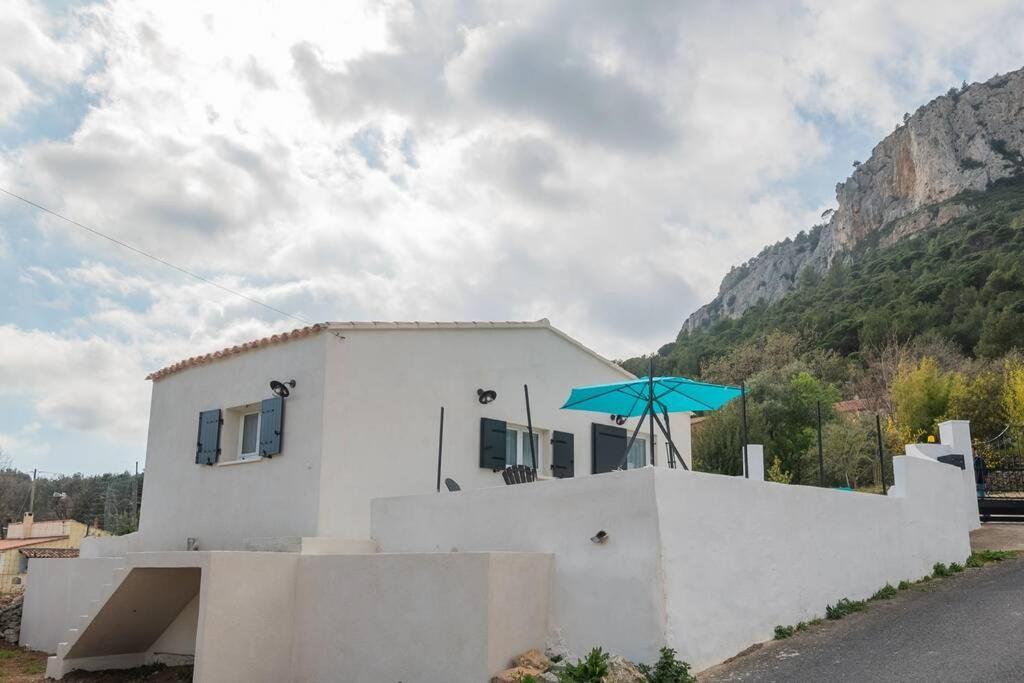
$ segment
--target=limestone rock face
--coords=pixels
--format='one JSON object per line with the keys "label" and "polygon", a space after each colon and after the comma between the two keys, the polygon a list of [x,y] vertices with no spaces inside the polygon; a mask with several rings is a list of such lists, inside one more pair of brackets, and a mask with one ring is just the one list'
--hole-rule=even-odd
{"label": "limestone rock face", "polygon": [[968,205],[946,202],[965,190],[984,190],[991,182],[1024,173],[1024,69],[941,95],[917,110],[907,121],[875,147],[869,159],[856,167],[850,178],[836,186],[838,207],[827,223],[803,237],[777,243],[726,276],[715,299],[692,314],[682,327],[687,334],[723,317],[735,318],[759,302],[775,303],[793,289],[805,267],[821,273],[870,234],[884,227],[891,228],[885,239],[890,243],[956,218],[969,210]]}

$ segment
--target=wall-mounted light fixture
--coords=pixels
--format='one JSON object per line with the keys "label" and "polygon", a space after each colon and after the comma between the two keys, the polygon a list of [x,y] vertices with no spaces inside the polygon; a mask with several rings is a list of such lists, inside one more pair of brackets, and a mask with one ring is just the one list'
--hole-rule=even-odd
{"label": "wall-mounted light fixture", "polygon": [[621,415],[616,415],[612,414],[614,415],[610,415],[610,419],[617,425],[621,426],[625,423],[627,418]]}
{"label": "wall-mounted light fixture", "polygon": [[282,398],[287,398],[290,394],[290,388],[294,388],[296,385],[296,381],[293,379],[283,382],[276,380],[272,380],[270,383],[270,390],[276,395]]}
{"label": "wall-mounted light fixture", "polygon": [[494,401],[497,396],[496,391],[488,389],[478,389],[477,394],[479,403],[486,405]]}
{"label": "wall-mounted light fixture", "polygon": [[604,530],[599,530],[590,540],[596,544],[603,544],[607,542],[608,538],[608,533]]}

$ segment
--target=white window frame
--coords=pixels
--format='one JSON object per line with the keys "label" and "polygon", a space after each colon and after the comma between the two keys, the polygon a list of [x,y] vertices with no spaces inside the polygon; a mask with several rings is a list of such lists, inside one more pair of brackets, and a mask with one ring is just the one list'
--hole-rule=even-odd
{"label": "white window frame", "polygon": [[[262,417],[260,410],[242,412],[239,418],[238,451],[237,456],[237,460],[242,461],[255,460],[260,458],[259,447],[259,441]],[[242,451],[244,440],[244,431],[246,418],[251,415],[256,415],[256,450],[250,453],[243,453]]]}
{"label": "white window frame", "polygon": [[[516,460],[516,464],[531,466],[532,464],[528,453],[529,449],[529,430],[527,426],[523,426],[507,423],[506,428],[507,432],[517,432],[516,441],[517,445]],[[542,472],[545,460],[544,436],[548,430],[534,428],[533,433],[537,441],[537,469],[538,473]],[[509,465],[506,458],[506,466],[510,466]]]}

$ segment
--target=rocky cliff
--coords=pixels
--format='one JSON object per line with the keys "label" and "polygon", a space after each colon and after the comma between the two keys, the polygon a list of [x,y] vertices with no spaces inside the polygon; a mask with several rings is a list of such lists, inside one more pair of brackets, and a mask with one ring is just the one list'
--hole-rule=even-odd
{"label": "rocky cliff", "polygon": [[856,165],[851,177],[836,186],[837,207],[826,224],[769,247],[742,266],[734,268],[723,280],[716,298],[689,316],[682,329],[687,334],[723,317],[735,318],[759,302],[774,303],[786,295],[797,283],[804,268],[822,272],[874,232],[883,230],[882,243],[902,239],[926,228],[942,224],[969,211],[969,207],[953,198],[966,190],[982,190],[992,182],[1024,172],[1024,69],[960,89],[953,89],[920,108],[874,148],[868,161]]}

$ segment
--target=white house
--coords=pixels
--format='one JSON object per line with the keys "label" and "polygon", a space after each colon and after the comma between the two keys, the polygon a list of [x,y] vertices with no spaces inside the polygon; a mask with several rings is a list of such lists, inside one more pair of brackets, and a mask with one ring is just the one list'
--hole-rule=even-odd
{"label": "white house", "polygon": [[[528,385],[540,475],[558,477],[581,476],[617,468],[628,425],[618,426],[609,416],[558,410],[573,386],[619,381],[633,376],[542,320],[534,322],[460,323],[332,323],[313,326],[191,359],[152,373],[153,391],[146,464],[147,488],[143,498],[137,547],[149,550],[184,550],[189,537],[203,550],[293,547],[301,538],[368,539],[371,499],[430,492],[436,488],[440,408],[445,407],[442,474],[467,489],[504,484],[496,469],[513,462],[531,464],[524,386]],[[296,382],[285,400],[274,395],[268,386],[270,381]],[[630,467],[646,464],[646,440],[634,444]],[[689,430],[685,427],[672,436],[689,459]],[[482,403],[480,391],[494,391],[494,401]]]}
{"label": "white house", "polygon": [[[573,386],[620,381],[632,376],[543,321],[512,323],[328,323],[186,360],[155,373],[140,531],[125,537],[87,539],[77,560],[30,560],[20,644],[52,652],[47,674],[58,678],[72,669],[126,668],[154,661],[194,661],[195,681],[485,681],[524,649],[542,648],[555,632],[578,654],[598,645],[638,661],[651,661],[665,644],[700,669],[770,636],[774,625],[808,620],[840,597],[863,598],[887,582],[919,578],[936,562],[963,561],[969,552],[968,531],[978,518],[969,473],[936,460],[971,444],[967,423],[946,424],[941,448],[913,449],[894,460],[895,483],[888,497],[787,485],[670,468],[664,443],[656,444],[653,468],[642,440],[625,459],[630,471],[613,472],[623,460],[630,421],[618,425],[614,416],[559,410]],[[496,471],[511,463],[530,463],[527,424],[532,421],[542,480],[508,487]],[[461,492],[437,491],[440,408],[445,412],[441,476],[459,482]],[[688,420],[676,419],[672,434],[685,462],[691,457]]]}

